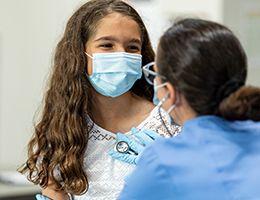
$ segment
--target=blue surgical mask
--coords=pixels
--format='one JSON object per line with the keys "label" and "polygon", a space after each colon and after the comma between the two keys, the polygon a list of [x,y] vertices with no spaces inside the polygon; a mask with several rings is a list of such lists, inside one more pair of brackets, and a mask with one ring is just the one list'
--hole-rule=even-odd
{"label": "blue surgical mask", "polygon": [[154,89],[153,104],[157,106],[160,102],[160,101],[157,96],[157,93],[158,89],[159,89],[165,86],[167,84],[165,83],[158,85],[156,85],[156,81],[154,78],[154,85],[153,83]]}
{"label": "blue surgical mask", "polygon": [[142,71],[141,67],[142,63],[142,56],[139,54],[135,54],[123,52],[103,53],[93,53],[93,56],[91,56],[85,52],[87,55],[93,59],[93,66],[92,75],[88,76],[90,82],[97,92],[105,96],[113,97],[117,97],[125,93],[130,90],[136,81],[136,80],[140,79],[142,75]]}

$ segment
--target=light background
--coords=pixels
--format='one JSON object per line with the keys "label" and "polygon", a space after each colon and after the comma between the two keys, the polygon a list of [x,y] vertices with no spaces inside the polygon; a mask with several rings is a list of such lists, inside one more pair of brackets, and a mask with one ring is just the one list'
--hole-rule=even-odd
{"label": "light background", "polygon": [[[48,75],[54,48],[61,36],[69,16],[85,1],[75,0],[0,0],[0,169],[11,169],[15,170],[26,158],[26,145],[32,133],[33,127],[33,119],[36,112],[40,107],[43,94]],[[139,11],[147,25],[155,48],[159,37],[166,29],[169,25],[169,19],[173,19],[178,16],[194,16],[214,20],[226,24],[238,35],[249,54],[249,72],[248,83],[260,86],[260,62],[259,58],[260,46],[260,0],[182,0],[172,0],[136,1],[131,3],[133,3]]]}

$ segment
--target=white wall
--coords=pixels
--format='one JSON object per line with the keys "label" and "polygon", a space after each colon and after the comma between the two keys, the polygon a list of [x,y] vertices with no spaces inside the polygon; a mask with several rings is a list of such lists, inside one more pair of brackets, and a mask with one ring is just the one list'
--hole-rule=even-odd
{"label": "white wall", "polygon": [[138,2],[138,0],[135,0],[137,1],[133,3],[133,5],[136,9],[142,18],[148,30],[149,34],[152,44],[153,48],[156,49],[159,39],[163,32],[167,30],[167,29],[170,25],[170,23],[167,17],[162,9],[160,9],[159,0],[149,1],[150,2],[142,1]]}
{"label": "white wall", "polygon": [[59,39],[68,17],[80,3],[80,1],[48,0],[1,0],[0,5],[0,96],[0,168],[15,168],[25,160],[26,145],[32,133],[33,119],[34,114],[41,102],[42,94],[50,65],[51,57],[54,47]]}
{"label": "white wall", "polygon": [[247,0],[249,1],[241,0],[224,0],[224,11],[225,15],[223,20],[226,25],[232,29],[239,38],[242,44],[245,49],[248,56],[248,84],[260,86],[260,36],[260,0]]}
{"label": "white wall", "polygon": [[[159,18],[163,17],[163,20],[173,20],[180,17],[197,17],[205,19],[213,20],[226,25],[238,36],[242,44],[245,49],[248,56],[248,74],[247,83],[250,84],[260,86],[260,42],[259,38],[260,32],[260,0],[247,0],[249,1],[241,0],[195,0],[156,0],[156,9],[159,10],[161,15],[153,16],[155,18]],[[157,30],[159,36],[163,32],[164,31]]]}
{"label": "white wall", "polygon": [[212,20],[218,21],[222,21],[223,17],[222,9],[223,3],[224,0],[157,0],[160,9],[163,10],[163,14],[170,17],[186,16],[189,17],[193,16],[194,17],[206,18]]}

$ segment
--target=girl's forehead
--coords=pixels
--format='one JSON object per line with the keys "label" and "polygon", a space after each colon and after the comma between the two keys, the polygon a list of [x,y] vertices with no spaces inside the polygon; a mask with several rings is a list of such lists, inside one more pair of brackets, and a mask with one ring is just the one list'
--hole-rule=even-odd
{"label": "girl's forehead", "polygon": [[131,36],[140,39],[141,35],[141,30],[138,23],[129,16],[124,15],[120,13],[112,13],[107,15],[103,18],[99,20],[96,26],[96,30],[94,35],[93,36],[95,39],[99,37],[101,37],[105,35],[116,35],[124,37],[124,36],[129,37]]}

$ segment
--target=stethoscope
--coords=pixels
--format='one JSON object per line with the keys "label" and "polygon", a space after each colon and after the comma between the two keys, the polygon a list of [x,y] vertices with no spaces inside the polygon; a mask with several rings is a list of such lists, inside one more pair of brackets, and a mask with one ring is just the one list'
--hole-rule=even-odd
{"label": "stethoscope", "polygon": [[115,150],[120,153],[129,154],[136,155],[139,153],[137,153],[133,150],[132,150],[127,142],[123,141],[118,141],[120,142],[117,142],[115,146]]}
{"label": "stethoscope", "polygon": [[[119,141],[115,144],[114,149],[114,150],[120,153],[136,155],[139,154],[135,152],[135,151],[130,148],[129,144],[125,141]],[[160,119],[165,128],[169,135],[171,135],[171,133],[164,121],[160,110],[161,107],[159,105],[158,107]],[[171,126],[175,126],[176,128],[176,126],[181,127],[172,120],[170,120],[170,122]],[[173,136],[177,135],[180,130],[174,135],[171,136]]]}

